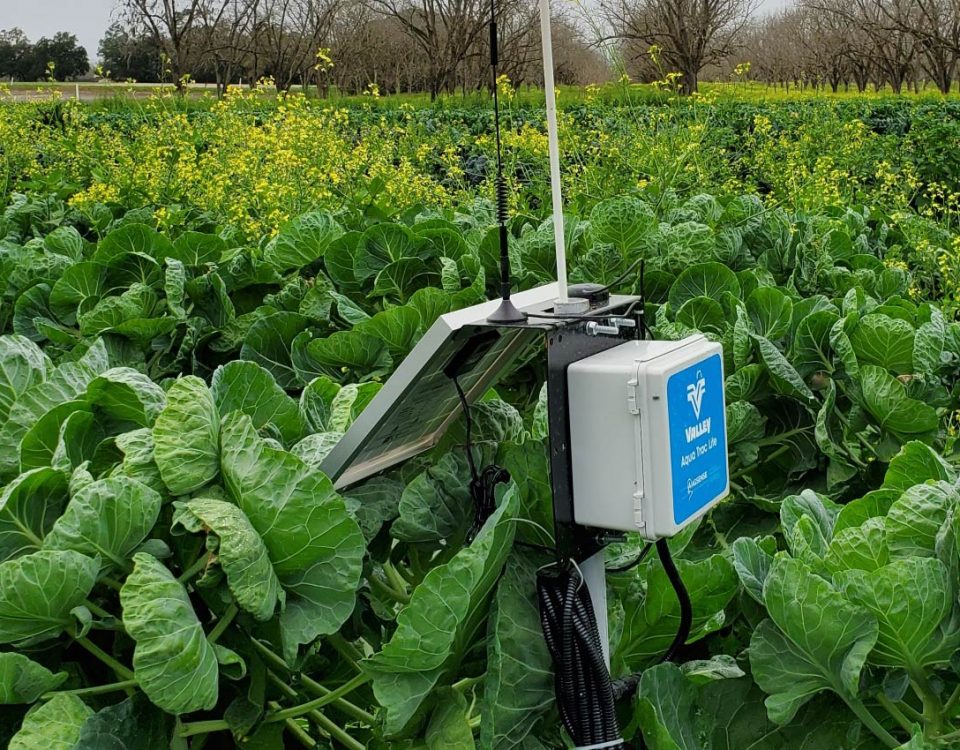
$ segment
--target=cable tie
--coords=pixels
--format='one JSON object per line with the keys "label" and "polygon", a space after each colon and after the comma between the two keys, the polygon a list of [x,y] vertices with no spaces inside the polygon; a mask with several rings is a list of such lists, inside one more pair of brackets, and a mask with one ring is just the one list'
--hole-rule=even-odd
{"label": "cable tie", "polygon": [[593,744],[585,746],[576,746],[573,750],[601,750],[605,748],[610,748],[617,747],[623,744],[623,739],[617,739],[615,740],[608,741],[601,743]]}

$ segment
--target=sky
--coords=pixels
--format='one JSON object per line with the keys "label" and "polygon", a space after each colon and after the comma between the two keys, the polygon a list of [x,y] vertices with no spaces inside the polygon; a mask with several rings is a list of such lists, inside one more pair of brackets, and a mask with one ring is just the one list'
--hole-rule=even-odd
{"label": "sky", "polygon": [[[49,37],[59,31],[67,31],[75,34],[86,49],[92,62],[96,59],[99,41],[110,22],[117,0],[0,0],[0,30],[19,26],[33,42],[44,36]],[[760,0],[760,10],[765,11],[775,11],[789,4],[791,0]]]}

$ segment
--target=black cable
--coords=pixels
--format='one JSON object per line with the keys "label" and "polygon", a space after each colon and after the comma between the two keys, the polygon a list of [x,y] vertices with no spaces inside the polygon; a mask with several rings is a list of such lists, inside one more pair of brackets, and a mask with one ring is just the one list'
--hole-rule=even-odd
{"label": "black cable", "polygon": [[[659,661],[661,663],[673,660],[686,642],[689,637],[692,626],[693,617],[691,599],[673,560],[666,537],[656,540],[655,546],[667,577],[677,596],[680,612],[680,620],[676,634],[671,644]],[[638,672],[616,680],[613,684],[613,691],[617,700],[635,692],[642,676],[642,672]]]}
{"label": "black cable", "polygon": [[666,537],[656,541],[657,551],[665,572],[676,594],[680,610],[680,621],[676,635],[668,650],[662,658],[661,662],[671,661],[686,642],[689,636],[692,626],[692,604],[687,590],[673,560]]}
{"label": "black cable", "polygon": [[624,565],[616,567],[605,568],[607,573],[620,573],[630,571],[642,563],[654,546],[653,543],[647,543],[635,559]]}
{"label": "black cable", "polygon": [[642,268],[645,262],[645,258],[642,257],[637,259],[618,277],[611,282],[602,287],[599,291],[608,291],[617,285],[621,283],[639,266]]}
{"label": "black cable", "polygon": [[556,567],[552,573],[539,572],[537,582],[540,617],[545,640],[554,664],[556,697],[561,720],[576,747],[612,742],[611,748],[624,748],[615,710],[615,697],[601,642],[590,596],[578,568]]}
{"label": "black cable", "polygon": [[496,509],[495,489],[498,484],[510,482],[510,474],[504,469],[496,465],[487,465],[478,471],[473,454],[472,431],[472,419],[469,404],[457,377],[453,376],[452,380],[458,395],[465,420],[465,452],[471,476],[470,492],[474,505],[474,519],[467,535],[468,544],[477,535],[485,522]]}

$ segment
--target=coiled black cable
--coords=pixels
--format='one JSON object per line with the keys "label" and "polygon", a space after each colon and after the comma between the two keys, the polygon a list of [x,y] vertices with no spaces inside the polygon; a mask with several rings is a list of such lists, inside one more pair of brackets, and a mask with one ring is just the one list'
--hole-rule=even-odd
{"label": "coiled black cable", "polygon": [[624,748],[615,710],[615,698],[590,597],[579,570],[558,567],[549,572],[541,571],[537,582],[541,624],[547,646],[554,664],[556,697],[562,723],[577,747],[614,742],[609,748]]}

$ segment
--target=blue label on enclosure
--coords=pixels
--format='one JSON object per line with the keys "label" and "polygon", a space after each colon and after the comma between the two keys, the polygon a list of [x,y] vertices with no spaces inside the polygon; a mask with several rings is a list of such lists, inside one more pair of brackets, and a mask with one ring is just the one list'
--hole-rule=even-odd
{"label": "blue label on enclosure", "polygon": [[667,385],[670,454],[673,491],[673,507],[674,523],[680,525],[726,492],[728,471],[725,416],[723,394],[723,375],[721,358],[718,353],[670,376]]}

